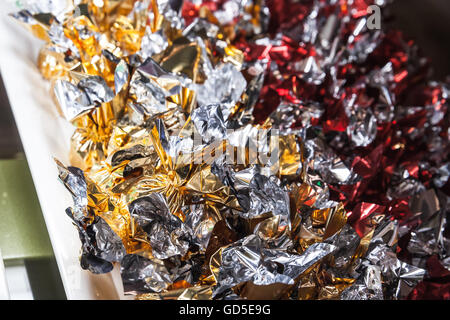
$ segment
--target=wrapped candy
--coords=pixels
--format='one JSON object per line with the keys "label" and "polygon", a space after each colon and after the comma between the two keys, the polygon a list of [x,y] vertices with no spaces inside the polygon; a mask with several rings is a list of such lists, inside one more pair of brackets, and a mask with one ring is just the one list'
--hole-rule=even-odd
{"label": "wrapped candy", "polygon": [[66,211],[79,231],[82,244],[81,267],[95,273],[106,273],[119,263],[125,292],[139,299],[397,299],[448,298],[449,248],[449,141],[448,84],[429,81],[428,62],[420,56],[414,43],[405,39],[400,32],[368,29],[371,5],[387,6],[389,1],[199,0],[170,1],[158,0],[85,0],[35,3],[12,15],[46,42],[39,55],[38,68],[52,84],[55,101],[63,116],[76,127],[72,137],[71,166],[57,162],[59,177],[73,196],[74,206]]}

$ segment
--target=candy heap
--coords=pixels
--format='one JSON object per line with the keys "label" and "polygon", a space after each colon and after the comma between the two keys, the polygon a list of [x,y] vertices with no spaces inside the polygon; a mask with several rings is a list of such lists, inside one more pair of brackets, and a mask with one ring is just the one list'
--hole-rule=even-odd
{"label": "candy heap", "polygon": [[[79,231],[82,244],[81,267],[95,273],[108,273],[119,263],[125,292],[142,299],[397,299],[450,298],[449,160],[449,140],[448,85],[429,81],[429,62],[421,56],[413,42],[405,40],[399,31],[370,30],[368,22],[374,0],[216,0],[202,1],[162,0],[83,0],[79,1],[31,1],[26,8],[12,15],[46,43],[39,53],[38,69],[52,84],[52,94],[61,114],[77,128],[72,136],[71,167],[57,161],[60,178],[72,195],[75,204],[66,211]],[[383,12],[386,1],[375,1]]]}

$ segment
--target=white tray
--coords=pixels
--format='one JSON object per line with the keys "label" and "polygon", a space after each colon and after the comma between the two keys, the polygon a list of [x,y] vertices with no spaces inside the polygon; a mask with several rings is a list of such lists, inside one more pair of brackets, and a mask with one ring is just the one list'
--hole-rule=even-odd
{"label": "white tray", "polygon": [[95,275],[81,269],[79,264],[80,242],[77,231],[63,210],[72,205],[71,197],[57,178],[57,169],[53,159],[54,156],[68,165],[68,158],[70,137],[74,129],[71,124],[59,117],[49,93],[49,84],[41,76],[36,67],[36,62],[39,49],[42,45],[41,41],[35,38],[22,26],[7,14],[16,10],[7,1],[1,0],[0,5],[0,70],[30,169],[50,237],[64,287],[68,299],[124,299],[122,283],[117,265],[111,274]]}

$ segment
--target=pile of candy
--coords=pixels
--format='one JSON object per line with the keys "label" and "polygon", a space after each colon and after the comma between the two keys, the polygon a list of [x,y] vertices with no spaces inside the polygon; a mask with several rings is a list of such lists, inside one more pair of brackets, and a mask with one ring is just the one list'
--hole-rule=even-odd
{"label": "pile of candy", "polygon": [[78,229],[82,244],[81,267],[95,273],[107,273],[119,262],[125,293],[144,299],[450,299],[449,140],[448,84],[431,82],[428,61],[421,56],[413,42],[405,40],[400,32],[368,28],[372,12],[383,12],[387,1],[355,0],[137,0],[49,1],[32,1],[13,16],[46,42],[39,54],[38,67],[44,77],[52,82],[52,94],[61,114],[77,128],[72,136],[71,167],[57,161],[61,179],[73,196],[74,205],[66,211]]}

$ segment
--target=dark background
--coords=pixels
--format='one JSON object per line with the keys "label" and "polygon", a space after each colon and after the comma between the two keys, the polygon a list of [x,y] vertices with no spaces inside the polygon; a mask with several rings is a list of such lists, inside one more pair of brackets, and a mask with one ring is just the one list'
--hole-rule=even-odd
{"label": "dark background", "polygon": [[450,73],[450,0],[394,0],[393,4],[391,4],[389,9],[394,21],[388,23],[388,27],[402,30],[407,37],[415,40],[424,55],[430,58],[434,71],[434,79],[444,81]]}

